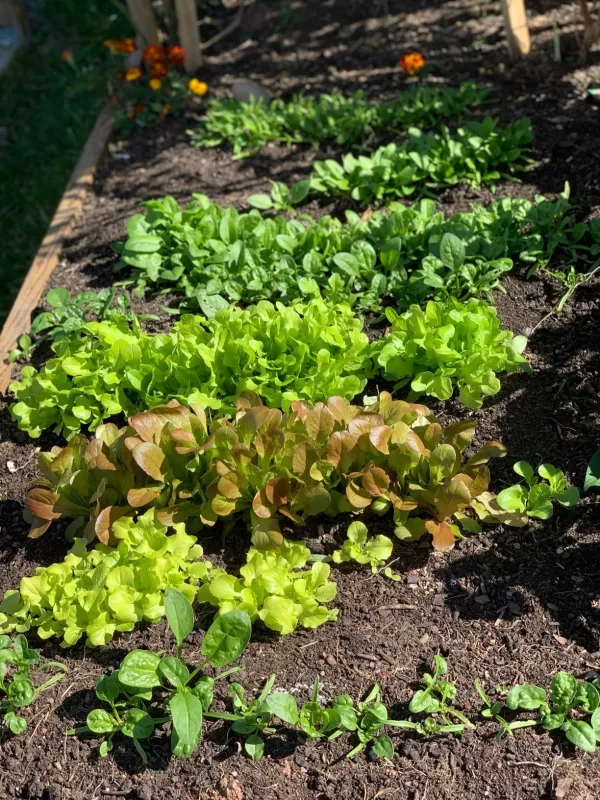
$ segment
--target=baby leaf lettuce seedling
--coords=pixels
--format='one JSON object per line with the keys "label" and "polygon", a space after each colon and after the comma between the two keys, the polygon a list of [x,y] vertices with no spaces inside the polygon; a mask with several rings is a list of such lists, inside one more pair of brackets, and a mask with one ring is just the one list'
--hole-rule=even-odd
{"label": "baby leaf lettuce seedling", "polygon": [[[237,658],[245,649],[251,634],[251,625],[248,615],[242,611],[227,612],[216,619],[206,632],[201,649],[204,658],[192,672],[179,656],[164,656],[144,650],[133,650],[126,655],[117,671],[98,680],[96,688],[97,697],[110,706],[110,713],[102,708],[89,712],[85,726],[69,730],[68,734],[93,733],[107,736],[100,746],[100,756],[106,756],[111,748],[114,734],[120,733],[132,739],[141,759],[147,764],[147,756],[139,740],[151,737],[156,725],[166,722],[172,722],[171,744],[172,752],[180,758],[187,758],[194,752],[201,737],[203,712],[212,704],[214,681],[228,676],[239,668],[226,669],[215,677],[205,676],[195,680],[208,664],[216,668],[225,666]],[[191,631],[193,624],[192,607],[183,595],[171,590],[165,602],[169,625],[174,633],[180,654],[182,641]],[[160,717],[152,717],[148,711],[151,705],[162,713]]]}
{"label": "baby leaf lettuce seedling", "polygon": [[[595,751],[596,742],[600,740],[600,680],[578,682],[572,674],[563,671],[555,674],[551,682],[548,699],[544,688],[535,685],[523,684],[513,687],[506,698],[506,707],[512,711],[522,710],[537,711],[537,719],[532,722],[538,724],[547,731],[560,730],[564,732],[568,740],[576,747],[590,753]],[[586,720],[583,715],[592,715]]]}
{"label": "baby leaf lettuce seedling", "polygon": [[246,701],[244,687],[238,683],[233,683],[229,686],[228,693],[233,702],[234,713],[209,712],[204,715],[209,718],[219,719],[232,722],[232,730],[244,737],[244,748],[247,754],[255,761],[259,760],[264,753],[265,743],[263,737],[264,733],[276,733],[272,720],[275,717],[292,726],[297,725],[299,720],[297,704],[293,696],[285,692],[272,692],[276,679],[276,675],[272,673],[258,696],[249,702]]}
{"label": "baby leaf lettuce seedling", "polygon": [[[32,704],[39,694],[57,682],[63,679],[68,667],[59,662],[40,662],[40,657],[37,652],[29,647],[26,637],[19,633],[12,644],[9,636],[4,635],[0,636],[0,717],[14,735],[22,733],[27,727],[26,720],[17,714],[17,710]],[[57,669],[61,671],[36,687],[30,676],[31,668],[40,669]]]}
{"label": "baby leaf lettuce seedling", "polygon": [[347,537],[343,544],[341,549],[334,551],[331,558],[333,562],[337,564],[350,561],[354,561],[359,564],[369,564],[372,572],[376,573],[380,567],[384,566],[392,554],[393,546],[392,540],[383,535],[379,535],[368,541],[368,528],[363,522],[353,522],[348,526]]}
{"label": "baby leaf lettuce seedling", "polygon": [[555,500],[561,505],[569,508],[575,506],[579,500],[579,490],[575,486],[569,485],[563,472],[552,465],[547,463],[540,465],[537,471],[539,476],[548,482],[543,482],[535,475],[533,467],[527,461],[519,461],[514,464],[513,468],[516,473],[525,479],[527,485],[515,484],[501,491],[497,498],[498,505],[504,510],[525,513],[530,517],[546,520],[552,517],[553,513],[552,501]]}

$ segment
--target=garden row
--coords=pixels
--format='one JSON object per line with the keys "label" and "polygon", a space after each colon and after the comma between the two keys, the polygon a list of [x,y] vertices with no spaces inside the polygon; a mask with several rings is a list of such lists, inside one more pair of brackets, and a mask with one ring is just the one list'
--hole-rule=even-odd
{"label": "garden row", "polygon": [[[172,751],[188,758],[199,744],[203,718],[230,721],[252,759],[263,755],[263,734],[298,724],[306,737],[332,739],[349,732],[359,740],[350,755],[370,745],[374,756],[393,757],[394,749],[385,727],[406,729],[420,734],[459,733],[474,724],[451,705],[456,693],[440,656],[401,720],[389,717],[377,686],[360,703],[343,694],[322,706],[317,685],[300,711],[292,694],[274,691],[274,675],[256,699],[248,701],[240,684],[230,684],[233,713],[212,709],[214,678],[203,674],[204,666],[226,667],[244,651],[254,622],[285,636],[299,627],[314,628],[337,619],[332,564],[361,563],[392,581],[392,537],[368,534],[374,520],[387,518],[390,532],[403,542],[429,542],[441,553],[485,525],[522,526],[552,517],[555,502],[569,509],[579,502],[579,490],[552,464],[514,463],[520,482],[494,494],[489,463],[507,452],[498,440],[472,448],[477,423],[466,418],[445,426],[419,398],[457,399],[470,410],[499,392],[501,374],[527,368],[526,339],[501,328],[491,295],[511,269],[530,279],[539,268],[562,278],[566,298],[599,267],[600,225],[575,221],[568,189],[555,201],[502,199],[447,218],[427,196],[455,183],[491,184],[526,166],[533,131],[526,119],[501,128],[490,118],[428,133],[410,128],[462,116],[485,96],[470,83],[456,90],[421,87],[379,107],[361,95],[244,104],[214,101],[196,140],[205,147],[230,142],[239,157],[267,142],[332,142],[339,147],[366,148],[388,132],[406,134],[404,142],[314,164],[310,179],[247,198],[254,210],[243,214],[198,195],[183,209],[170,197],[144,203],[145,213],[127,221],[127,240],[114,244],[125,279],[98,294],[55,289],[12,357],[27,362],[41,342],[51,342],[53,356],[38,368],[26,363],[11,387],[13,417],[32,439],[52,430],[68,441],[39,456],[40,475],[24,502],[32,539],[62,529],[72,547],[62,560],[24,576],[0,603],[0,688],[7,698],[0,707],[13,734],[24,729],[17,712],[61,674],[35,689],[29,674],[39,661],[22,634],[31,630],[68,648],[82,641],[95,648],[142,623],[166,618],[178,645],[178,658],[135,649],[97,685],[97,696],[109,707],[91,712],[85,731],[106,736],[99,753],[107,755],[116,732],[129,737],[144,760],[141,742],[159,726],[171,725]],[[497,720],[501,734],[538,723],[546,730],[562,729],[575,746],[593,752],[600,729],[598,682],[580,682],[561,671],[547,692],[532,685],[515,686],[507,695],[508,722],[500,700],[492,702],[476,681],[486,717]],[[196,537],[218,527],[226,537],[251,537],[239,575],[208,562]],[[149,333],[130,308],[127,286],[139,297],[151,292],[169,295],[167,311],[184,315],[163,333]],[[295,538],[308,519],[339,516],[347,532],[339,547],[319,556]],[[218,614],[204,637],[202,664],[191,672],[181,659],[183,642],[194,626],[192,603],[212,605]],[[294,211],[309,196],[343,196],[359,207],[392,200],[388,207],[315,220]],[[589,467],[585,490],[600,482],[598,458]],[[555,256],[571,262],[570,272],[549,272]],[[511,712],[538,711],[536,719],[514,720]],[[376,379],[377,395],[354,402]],[[411,194],[425,198],[410,207],[397,201]]]}

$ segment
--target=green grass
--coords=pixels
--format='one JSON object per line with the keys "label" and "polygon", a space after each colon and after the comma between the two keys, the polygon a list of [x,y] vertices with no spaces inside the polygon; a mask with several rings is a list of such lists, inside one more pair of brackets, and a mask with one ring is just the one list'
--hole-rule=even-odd
{"label": "green grass", "polygon": [[[106,79],[111,59],[102,40],[131,34],[128,23],[110,0],[42,0],[30,17],[31,42],[20,51],[0,78],[0,126],[8,128],[8,143],[0,146],[0,239],[2,246],[0,261],[0,327],[44,235],[70,175],[106,95]],[[61,60],[61,53],[65,48],[73,52],[74,66]]]}

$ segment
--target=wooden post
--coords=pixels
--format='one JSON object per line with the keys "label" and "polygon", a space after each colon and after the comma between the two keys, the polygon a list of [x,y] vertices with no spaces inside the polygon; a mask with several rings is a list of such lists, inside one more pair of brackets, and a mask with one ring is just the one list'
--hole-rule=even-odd
{"label": "wooden post", "polygon": [[524,0],[501,0],[501,4],[504,20],[509,53],[510,57],[516,59],[526,55],[530,52],[531,46]]}
{"label": "wooden post", "polygon": [[127,5],[128,11],[135,28],[145,45],[155,44],[159,44],[159,32],[150,0],[127,0]]}
{"label": "wooden post", "polygon": [[179,40],[185,54],[185,68],[188,73],[193,73],[201,66],[202,58],[200,47],[200,38],[198,21],[195,0],[175,0],[175,5],[178,22],[178,26]]}

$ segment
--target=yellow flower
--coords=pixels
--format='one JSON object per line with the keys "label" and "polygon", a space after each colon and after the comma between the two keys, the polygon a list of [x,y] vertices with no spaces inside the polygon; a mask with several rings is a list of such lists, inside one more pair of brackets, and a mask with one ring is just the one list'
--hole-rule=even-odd
{"label": "yellow flower", "polygon": [[123,76],[125,81],[132,82],[136,81],[143,76],[143,71],[139,68],[130,68],[125,71]]}
{"label": "yellow flower", "polygon": [[159,79],[154,78],[150,80],[148,85],[152,90],[157,91],[161,89],[162,83]]}
{"label": "yellow flower", "polygon": [[195,78],[191,78],[188,84],[189,89],[194,95],[201,96],[205,95],[208,90],[208,84]]}

